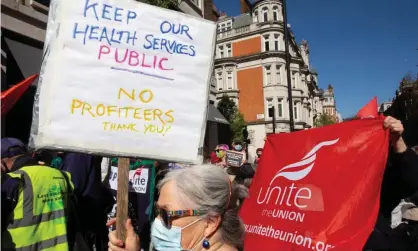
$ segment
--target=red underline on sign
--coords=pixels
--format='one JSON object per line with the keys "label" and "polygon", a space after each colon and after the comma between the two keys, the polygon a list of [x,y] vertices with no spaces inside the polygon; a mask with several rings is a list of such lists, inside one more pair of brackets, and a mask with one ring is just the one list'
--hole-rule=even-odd
{"label": "red underline on sign", "polygon": [[161,79],[172,81],[174,81],[174,79],[158,75],[144,72],[138,70],[134,70],[123,68],[115,67],[111,67],[112,70],[124,71],[133,73],[138,74],[144,75]]}

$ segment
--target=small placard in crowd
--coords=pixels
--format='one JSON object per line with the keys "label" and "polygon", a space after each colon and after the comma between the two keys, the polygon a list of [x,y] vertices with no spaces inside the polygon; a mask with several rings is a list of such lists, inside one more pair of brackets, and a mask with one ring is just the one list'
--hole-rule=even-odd
{"label": "small placard in crowd", "polygon": [[244,159],[244,154],[240,152],[232,151],[226,151],[226,162],[228,166],[236,167],[240,167],[242,165],[243,157]]}

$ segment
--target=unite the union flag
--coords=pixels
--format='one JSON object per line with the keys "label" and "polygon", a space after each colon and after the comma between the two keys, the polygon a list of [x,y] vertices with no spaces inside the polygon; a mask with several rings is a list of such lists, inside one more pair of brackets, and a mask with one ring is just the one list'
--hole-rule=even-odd
{"label": "unite the union flag", "polygon": [[244,250],[249,251],[313,250],[317,251],[332,250],[361,250],[373,229],[377,218],[379,207],[380,189],[388,153],[388,131],[383,129],[383,118],[375,118],[350,121],[320,128],[285,134],[268,135],[260,162],[250,188],[249,197],[245,200],[240,213],[246,229]]}

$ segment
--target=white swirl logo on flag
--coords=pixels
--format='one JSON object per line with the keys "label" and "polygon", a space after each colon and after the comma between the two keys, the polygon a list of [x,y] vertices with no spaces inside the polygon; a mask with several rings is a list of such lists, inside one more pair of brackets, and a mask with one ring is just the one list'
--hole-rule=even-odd
{"label": "white swirl logo on flag", "polygon": [[[275,175],[271,181],[270,185],[279,177],[283,177],[289,180],[293,181],[297,181],[302,179],[308,175],[311,171],[315,163],[317,151],[324,146],[328,146],[336,144],[339,140],[339,138],[334,140],[321,142],[313,147],[311,151],[310,151],[299,161],[295,163],[287,165],[279,170]],[[293,170],[303,166],[307,166],[302,169],[295,171]]]}

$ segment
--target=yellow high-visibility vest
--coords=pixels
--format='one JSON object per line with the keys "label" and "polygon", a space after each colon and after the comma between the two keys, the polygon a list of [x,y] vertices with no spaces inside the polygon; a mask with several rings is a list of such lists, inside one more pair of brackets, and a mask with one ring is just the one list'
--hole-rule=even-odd
{"label": "yellow high-visibility vest", "polygon": [[[69,246],[67,236],[66,209],[68,209],[68,192],[72,190],[69,186],[73,187],[73,184],[67,184],[66,180],[62,172],[56,169],[44,166],[28,166],[7,174],[11,177],[20,180],[19,193],[18,200],[15,208],[7,223],[7,231],[2,232],[2,238],[1,245],[3,250],[34,251],[42,250],[47,251],[69,251]],[[67,173],[69,181],[71,179],[70,174]]]}

